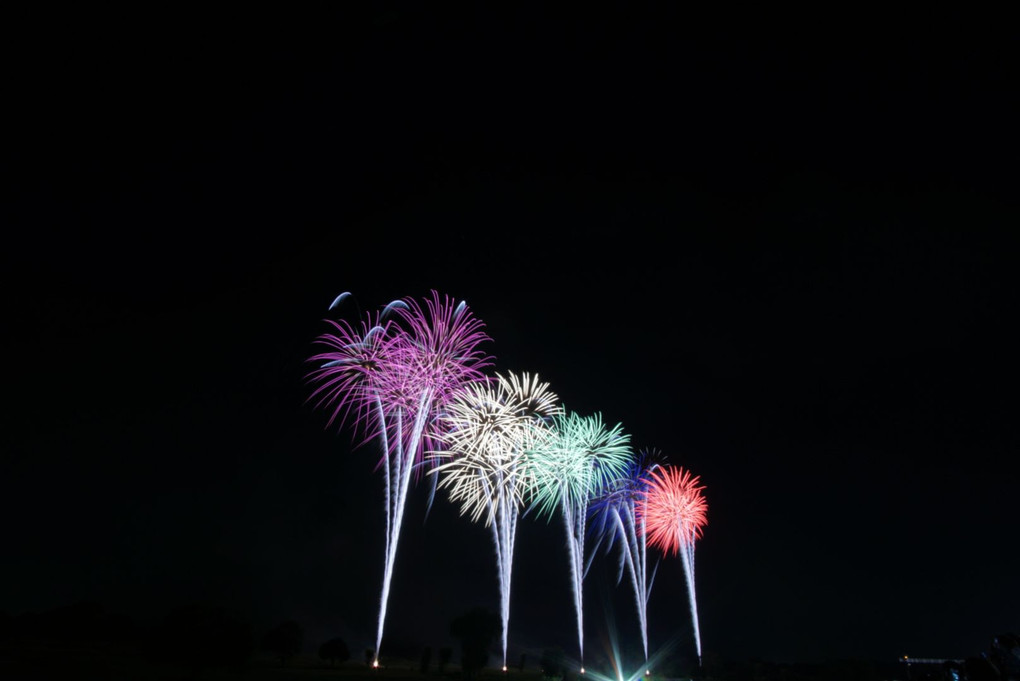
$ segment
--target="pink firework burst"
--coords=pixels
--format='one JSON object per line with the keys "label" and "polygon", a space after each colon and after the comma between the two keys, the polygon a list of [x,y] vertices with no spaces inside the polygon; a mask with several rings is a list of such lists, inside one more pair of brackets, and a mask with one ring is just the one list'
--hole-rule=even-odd
{"label": "pink firework burst", "polygon": [[[423,304],[410,297],[391,302],[379,313],[368,315],[357,325],[341,320],[325,320],[333,329],[319,336],[316,343],[328,347],[308,360],[319,364],[305,378],[315,387],[309,399],[329,412],[328,426],[351,423],[366,442],[382,436],[392,443],[399,442],[412,445],[416,463],[422,463],[423,452],[433,446],[437,415],[455,390],[467,382],[485,380],[482,369],[490,365],[493,359],[479,350],[478,346],[489,339],[482,324],[465,305],[433,291]],[[336,301],[344,300],[350,294],[342,294]]]}
{"label": "pink firework burst", "polygon": [[691,546],[695,540],[702,536],[702,529],[707,523],[707,503],[701,492],[705,487],[699,486],[700,476],[693,476],[685,468],[666,465],[654,468],[643,480],[648,487],[638,501],[636,511],[638,518],[643,518],[648,545],[660,548],[663,552],[675,555],[683,548]]}
{"label": "pink firework burst", "polygon": [[306,379],[316,385],[308,399],[329,412],[327,427],[336,424],[343,426],[349,420],[366,441],[374,438],[378,433],[380,413],[375,410],[376,404],[385,392],[387,377],[399,354],[399,345],[392,332],[392,321],[383,321],[381,314],[367,315],[358,325],[342,320],[325,320],[334,330],[320,335],[316,342],[329,348],[309,358],[309,362],[315,362],[319,365],[307,374]]}
{"label": "pink firework burst", "polygon": [[[397,316],[406,328],[394,350],[395,365],[400,369],[388,373],[389,402],[403,405],[407,416],[418,417],[423,411],[426,416],[426,426],[415,454],[417,463],[421,463],[425,451],[438,447],[436,429],[441,427],[439,415],[457,389],[470,382],[488,380],[482,370],[492,365],[493,357],[480,350],[480,345],[491,340],[484,330],[484,323],[476,317],[463,301],[459,303],[449,297],[432,290],[423,305],[412,297],[403,298],[402,305],[394,307]],[[415,426],[415,419],[411,418],[396,426],[395,437],[408,437]]]}
{"label": "pink firework burst", "polygon": [[[329,425],[351,422],[362,435],[362,441],[379,440],[382,452],[379,464],[385,479],[386,538],[382,588],[375,651],[377,667],[397,547],[409,489],[414,474],[421,475],[424,451],[433,449],[431,442],[438,439],[439,417],[446,404],[462,385],[487,379],[482,370],[493,360],[477,348],[489,338],[482,322],[473,316],[467,305],[433,291],[423,304],[410,297],[393,301],[375,316],[368,315],[358,324],[327,320],[332,330],[319,336],[317,342],[327,348],[310,359],[319,365],[307,375],[307,381],[315,386],[309,399],[330,413]],[[329,307],[332,311],[352,295],[344,291]]]}

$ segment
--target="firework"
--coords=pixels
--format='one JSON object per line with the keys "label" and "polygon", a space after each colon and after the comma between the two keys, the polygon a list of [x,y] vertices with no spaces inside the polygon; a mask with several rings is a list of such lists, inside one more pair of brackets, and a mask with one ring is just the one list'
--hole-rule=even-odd
{"label": "firework", "polygon": [[563,519],[568,539],[568,550],[575,608],[580,659],[583,669],[583,610],[582,585],[585,571],[583,563],[586,514],[589,499],[610,480],[619,477],[632,458],[629,435],[624,433],[620,424],[608,429],[599,414],[584,416],[565,411],[552,419],[552,435],[525,454],[532,484],[529,490],[529,508],[550,519],[558,511]]}
{"label": "firework", "polygon": [[523,454],[548,438],[547,421],[561,411],[557,396],[535,376],[510,374],[497,375],[495,381],[481,381],[466,385],[456,392],[446,407],[443,417],[444,427],[438,438],[446,447],[435,454],[437,465],[429,473],[441,478],[438,487],[448,489],[450,500],[461,503],[461,515],[468,515],[473,522],[484,518],[485,525],[491,528],[496,551],[501,603],[503,668],[506,664],[511,575],[517,524],[529,478]]}
{"label": "firework", "polygon": [[652,470],[643,479],[647,486],[637,505],[637,517],[645,524],[646,539],[649,545],[657,547],[667,554],[680,554],[687,582],[689,603],[697,652],[700,662],[701,656],[701,647],[694,579],[694,559],[695,543],[702,535],[702,529],[707,523],[707,504],[702,493],[704,487],[699,485],[700,479],[681,467],[662,466]]}
{"label": "firework", "polygon": [[[391,332],[392,320],[386,318],[389,307],[382,312],[367,316],[356,325],[343,320],[324,320],[333,329],[319,336],[317,342],[330,348],[309,358],[309,362],[320,363],[306,377],[315,387],[309,398],[316,408],[328,409],[329,415],[327,427],[351,425],[353,430],[361,434],[363,441],[372,440],[379,432],[378,428],[384,423],[384,377],[394,361],[397,345]],[[342,294],[333,302],[335,307],[350,294]]]}
{"label": "firework", "polygon": [[596,543],[589,556],[589,565],[599,545],[605,541],[607,553],[616,543],[619,548],[619,558],[617,583],[621,582],[624,570],[628,573],[634,594],[645,659],[648,660],[647,607],[655,574],[654,567],[651,576],[647,576],[647,547],[644,521],[637,519],[636,508],[638,501],[647,488],[644,478],[656,467],[662,463],[662,458],[658,451],[643,450],[627,466],[620,477],[612,480],[599,492],[589,505],[589,520]]}
{"label": "firework", "polygon": [[[492,360],[478,349],[481,343],[489,340],[483,325],[462,302],[455,305],[452,300],[433,291],[423,305],[411,297],[392,302],[375,316],[369,315],[359,324],[328,320],[332,330],[316,338],[327,350],[308,359],[319,365],[307,374],[308,381],[316,386],[310,395],[316,407],[330,411],[329,426],[351,423],[364,442],[379,440],[382,452],[379,467],[383,468],[386,496],[386,532],[384,565],[374,663],[378,663],[394,562],[408,490],[414,472],[420,475],[427,462],[423,452],[436,448],[441,429],[437,416],[459,386],[484,378],[482,371]],[[329,307],[335,309],[351,295],[344,292]]]}

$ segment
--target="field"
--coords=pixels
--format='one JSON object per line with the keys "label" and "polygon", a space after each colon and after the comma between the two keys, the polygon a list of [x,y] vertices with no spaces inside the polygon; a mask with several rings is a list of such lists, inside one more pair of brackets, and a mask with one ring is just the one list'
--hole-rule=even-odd
{"label": "field", "polygon": [[[195,673],[170,659],[155,663],[128,649],[37,646],[28,646],[0,651],[0,679],[7,681],[33,681],[47,679],[86,681],[174,681],[183,680],[206,681],[316,681],[320,679],[337,679],[345,681],[459,681],[465,678],[458,664],[450,664],[440,673],[435,664],[425,673],[420,672],[416,661],[392,660],[386,667],[375,670],[367,667],[364,662],[351,660],[334,667],[312,655],[299,655],[284,664],[277,658],[259,653],[240,668],[205,668]],[[479,681],[542,681],[539,669],[514,670],[504,673],[494,669],[486,669],[474,677]]]}

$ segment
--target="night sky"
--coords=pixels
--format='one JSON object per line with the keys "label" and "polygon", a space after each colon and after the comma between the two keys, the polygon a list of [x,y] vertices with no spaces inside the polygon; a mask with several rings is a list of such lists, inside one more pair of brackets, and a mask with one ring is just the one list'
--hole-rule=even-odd
{"label": "night sky", "polygon": [[[1020,630],[1016,412],[1017,44],[995,17],[843,18],[763,16],[708,22],[677,11],[429,7],[382,3],[366,9],[106,14],[105,10],[7,18],[18,39],[4,46],[1,260],[5,407],[0,411],[0,609],[13,616],[90,599],[143,621],[186,601],[217,603],[245,615],[261,630],[290,617],[302,623],[310,642],[341,634],[355,651],[373,646],[383,554],[383,485],[375,453],[306,402],[305,372],[335,295],[350,290],[355,316],[405,296],[422,298],[434,290],[462,301],[485,323],[495,370],[537,372],[571,409],[622,424],[636,448],[655,448],[702,478],[710,519],[695,554],[702,648],[719,656],[787,661],[913,656],[959,658],[983,652],[995,634]],[[394,576],[383,652],[449,645],[448,622],[476,604],[499,610],[495,562],[488,530],[461,517],[441,491],[427,518],[425,486],[411,490]],[[510,625],[511,659],[552,646],[577,650],[563,527],[527,516],[520,523]],[[613,559],[603,559],[585,581],[586,657],[598,657],[610,621],[626,645],[637,645],[637,623],[627,583],[613,587]],[[682,566],[672,557],[662,559],[649,608],[650,647],[691,644]]]}

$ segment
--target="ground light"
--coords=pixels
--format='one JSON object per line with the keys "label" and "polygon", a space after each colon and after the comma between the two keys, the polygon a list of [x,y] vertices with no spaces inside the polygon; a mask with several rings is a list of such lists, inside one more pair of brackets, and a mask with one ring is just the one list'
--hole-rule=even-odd
{"label": "ground light", "polygon": [[655,651],[651,655],[636,671],[629,673],[622,668],[622,662],[620,652],[615,642],[615,635],[611,634],[605,650],[612,668],[612,676],[604,674],[596,670],[592,670],[584,676],[592,681],[649,681],[651,674],[651,668],[662,662],[675,648],[679,641],[679,637],[673,637]]}

